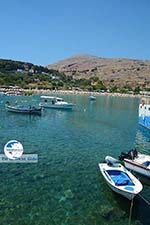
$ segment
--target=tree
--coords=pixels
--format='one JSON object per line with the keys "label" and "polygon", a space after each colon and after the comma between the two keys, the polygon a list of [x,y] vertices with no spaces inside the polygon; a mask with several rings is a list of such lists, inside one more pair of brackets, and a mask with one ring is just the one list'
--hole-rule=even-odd
{"label": "tree", "polygon": [[141,90],[139,86],[137,86],[134,90],[134,94],[139,94]]}

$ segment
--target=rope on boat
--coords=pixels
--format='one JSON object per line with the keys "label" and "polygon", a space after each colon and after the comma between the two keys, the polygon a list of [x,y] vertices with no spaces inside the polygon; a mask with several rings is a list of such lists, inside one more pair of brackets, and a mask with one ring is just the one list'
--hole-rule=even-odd
{"label": "rope on boat", "polygon": [[142,195],[138,194],[148,205],[150,205],[150,201],[146,200]]}
{"label": "rope on boat", "polygon": [[[132,198],[130,207],[129,220],[129,225],[131,225],[132,209],[133,209],[133,200]],[[138,194],[139,198],[140,196],[142,200],[146,202],[144,203],[148,203],[146,204],[150,205],[150,201],[146,200],[142,195]]]}
{"label": "rope on boat", "polygon": [[129,225],[131,224],[132,211],[133,207],[133,200],[132,198],[130,207],[129,220]]}

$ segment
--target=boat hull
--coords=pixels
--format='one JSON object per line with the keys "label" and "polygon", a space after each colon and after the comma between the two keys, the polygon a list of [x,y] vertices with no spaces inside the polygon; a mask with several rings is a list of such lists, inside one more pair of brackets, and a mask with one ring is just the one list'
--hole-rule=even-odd
{"label": "boat hull", "polygon": [[140,104],[139,105],[139,125],[140,125],[150,130],[150,98],[144,98],[146,99],[142,99]]}
{"label": "boat hull", "polygon": [[17,113],[35,115],[41,115],[41,108],[37,109],[22,109],[9,106],[6,106],[6,110],[9,112]]}
{"label": "boat hull", "polygon": [[140,174],[149,178],[150,178],[150,169],[147,169],[143,167],[140,165],[135,165],[135,163],[131,161],[124,159],[125,167],[130,170],[134,171]]}
{"label": "boat hull", "polygon": [[50,105],[40,104],[41,107],[46,108],[55,109],[68,110],[72,110],[74,106],[75,105],[70,104],[66,105],[68,104],[64,105],[59,105],[53,104],[55,105]]}
{"label": "boat hull", "polygon": [[139,117],[139,125],[140,125],[150,130],[150,116],[141,117],[143,116]]}
{"label": "boat hull", "polygon": [[135,196],[137,194],[129,193],[125,192],[118,189],[111,185],[109,184],[111,183],[107,182],[107,179],[106,181],[108,185],[112,190],[118,194],[119,194],[130,200],[132,200]]}

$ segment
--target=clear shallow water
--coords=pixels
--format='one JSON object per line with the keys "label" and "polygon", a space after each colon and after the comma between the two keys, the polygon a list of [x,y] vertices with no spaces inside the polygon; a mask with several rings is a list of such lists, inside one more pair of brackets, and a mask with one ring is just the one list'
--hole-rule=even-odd
{"label": "clear shallow water", "polygon": [[[14,102],[16,100],[21,103],[38,105],[40,99],[39,96],[23,97],[12,97],[0,96],[0,153],[3,153],[3,148],[6,142],[12,139],[17,139],[23,144],[25,153],[37,153],[40,161],[36,164],[1,164],[0,213],[0,224],[27,225],[31,224],[62,225],[91,225],[128,224],[130,202],[122,197],[112,192],[106,184],[98,169],[98,163],[102,161],[106,155],[111,155],[117,157],[121,151],[125,151],[136,146],[142,152],[146,152],[150,155],[150,133],[145,130],[138,127],[138,99],[113,97],[97,97],[96,102],[90,102],[87,96],[64,96],[65,100],[73,102],[77,104],[76,109],[72,111],[44,110],[43,115],[39,117],[9,113],[5,111],[4,104],[7,100]],[[150,207],[138,197],[134,201],[132,224],[141,224],[146,225],[150,224]],[[141,194],[150,201],[150,190],[149,181],[144,180],[144,189]]]}

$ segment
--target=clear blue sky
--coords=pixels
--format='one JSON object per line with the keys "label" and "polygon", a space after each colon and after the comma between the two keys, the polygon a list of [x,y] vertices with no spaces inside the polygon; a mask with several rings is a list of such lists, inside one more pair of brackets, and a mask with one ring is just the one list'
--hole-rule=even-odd
{"label": "clear blue sky", "polygon": [[77,54],[89,54],[104,57],[114,58],[118,57],[142,59],[150,59],[150,0],[11,0],[0,0],[0,58],[5,58],[26,61],[42,65],[46,65]]}

